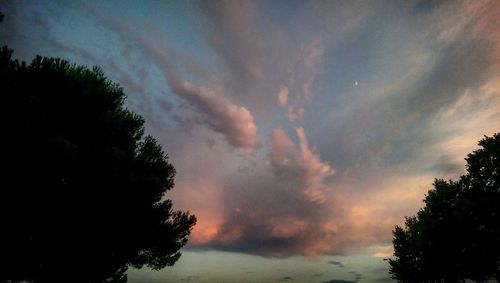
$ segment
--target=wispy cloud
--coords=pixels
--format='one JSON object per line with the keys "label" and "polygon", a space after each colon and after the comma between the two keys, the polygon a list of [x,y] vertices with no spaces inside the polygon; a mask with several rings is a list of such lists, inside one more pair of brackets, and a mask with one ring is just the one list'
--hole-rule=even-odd
{"label": "wispy cloud", "polygon": [[[0,36],[23,56],[41,52],[64,57],[89,65],[100,64],[108,74],[124,86],[129,96],[128,105],[145,117],[148,129],[158,136],[178,168],[177,186],[171,194],[179,208],[194,210],[199,220],[190,240],[190,248],[214,249],[281,257],[303,255],[312,258],[325,254],[346,254],[364,249],[374,261],[388,255],[392,228],[417,210],[434,177],[454,178],[464,170],[463,158],[483,135],[500,131],[500,29],[498,25],[499,1],[459,1],[409,1],[404,3],[353,1],[274,2],[224,1],[178,4],[170,9],[190,13],[199,21],[191,23],[165,17],[166,7],[154,3],[128,9],[115,3],[54,3],[43,5],[14,2],[5,5],[6,18],[0,26]],[[357,282],[362,276],[352,272],[350,280],[333,280],[325,282]],[[348,261],[330,261],[338,271]],[[254,151],[253,155],[243,154],[234,148]],[[73,16],[83,23],[73,27]]]}
{"label": "wispy cloud", "polygon": [[[392,227],[418,208],[420,200],[435,176],[429,171],[418,171],[429,163],[438,164],[431,155],[444,151],[435,146],[444,139],[432,133],[432,119],[460,97],[460,92],[480,82],[482,77],[491,79],[491,74],[486,65],[468,66],[461,58],[468,54],[491,58],[491,51],[485,54],[466,42],[459,33],[454,37],[422,47],[416,40],[408,43],[414,57],[403,58],[394,68],[418,62],[403,75],[401,82],[381,82],[372,89],[362,82],[356,92],[344,97],[340,95],[329,118],[312,124],[322,124],[312,139],[322,141],[320,151],[312,150],[305,135],[306,129],[311,128],[311,121],[300,122],[303,126],[295,128],[295,135],[288,135],[282,127],[275,128],[271,134],[268,162],[270,173],[255,169],[253,174],[258,181],[234,176],[228,186],[232,188],[225,191],[225,202],[235,205],[228,211],[218,230],[221,240],[208,243],[211,247],[268,255],[289,255],[295,253],[311,256],[323,253],[332,253],[389,242]],[[291,79],[277,88],[274,99],[289,121],[295,123],[303,120],[304,106],[318,104],[313,95],[305,96],[308,80],[315,82],[325,60],[326,46],[321,42],[315,42],[301,58],[310,63],[295,68]],[[455,77],[468,76],[469,71],[475,73],[473,78],[457,83],[446,73],[455,72]],[[455,160],[441,157],[442,168],[449,168]],[[335,174],[329,162],[340,165],[340,172]],[[455,24],[441,23],[440,33]],[[492,111],[486,120],[490,120],[496,108],[492,106]],[[375,251],[376,256],[385,255],[385,251]],[[436,31],[432,31],[421,36],[425,38]],[[325,208],[322,203],[328,203],[333,207]],[[464,157],[454,151],[453,156]],[[416,162],[406,163],[411,157]],[[295,211],[289,211],[288,206],[293,206]],[[462,167],[453,165],[454,170]],[[425,25],[422,30],[430,30]],[[244,188],[237,189],[242,183]],[[439,44],[437,49],[432,44]]]}
{"label": "wispy cloud", "polygon": [[315,80],[319,70],[320,66],[323,61],[322,58],[324,54],[324,47],[322,41],[316,38],[310,45],[305,48],[304,63],[304,81],[302,90],[304,98],[306,101],[311,99],[312,94],[311,93],[311,88]]}
{"label": "wispy cloud", "polygon": [[264,61],[263,52],[263,41],[261,36],[256,29],[256,18],[257,6],[255,2],[233,1],[218,1],[216,2],[201,2],[201,6],[209,25],[205,25],[206,29],[206,34],[208,41],[219,56],[232,72],[235,72],[234,77],[240,79],[257,80],[263,76],[263,65]]}

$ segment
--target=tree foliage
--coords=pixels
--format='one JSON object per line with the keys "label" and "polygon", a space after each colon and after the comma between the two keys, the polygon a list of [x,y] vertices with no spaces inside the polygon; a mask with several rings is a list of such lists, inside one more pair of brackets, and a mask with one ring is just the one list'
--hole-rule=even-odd
{"label": "tree foliage", "polygon": [[393,232],[394,258],[389,260],[391,276],[401,282],[462,282],[466,279],[482,281],[492,278],[500,279],[500,134],[496,133],[493,137],[486,137],[478,143],[481,148],[469,154],[466,160],[467,173],[457,181],[435,180],[433,189],[429,191],[424,201],[425,205],[414,217],[407,217],[404,227],[397,226]]}
{"label": "tree foliage", "polygon": [[0,219],[1,226],[0,259],[0,280],[47,282],[125,282],[128,266],[139,268],[145,265],[156,270],[174,264],[180,255],[179,249],[186,244],[188,235],[196,221],[195,217],[187,212],[173,210],[171,201],[164,198],[164,194],[174,186],[175,169],[168,161],[168,157],[154,138],[144,135],[144,118],[124,108],[125,94],[120,86],[108,80],[100,69],[73,65],[63,60],[38,56],[29,64],[11,59],[12,51],[5,47],[0,52],[0,120],[2,124],[1,152]]}

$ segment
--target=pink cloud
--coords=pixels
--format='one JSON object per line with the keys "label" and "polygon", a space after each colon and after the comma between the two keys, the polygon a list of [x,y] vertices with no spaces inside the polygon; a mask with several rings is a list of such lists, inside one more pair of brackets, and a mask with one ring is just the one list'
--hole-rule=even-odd
{"label": "pink cloud", "polygon": [[280,106],[281,107],[285,109],[288,103],[288,98],[289,92],[288,87],[284,86],[280,86],[280,89],[278,93],[278,102]]}
{"label": "pink cloud", "polygon": [[315,80],[319,70],[324,53],[324,48],[323,43],[319,40],[315,40],[305,49],[304,64],[305,80],[303,86],[303,91],[304,99],[307,101],[311,99],[311,87]]}
{"label": "pink cloud", "polygon": [[220,133],[224,136],[228,143],[237,148],[241,148],[254,149],[259,145],[258,130],[251,113],[244,107],[236,105],[211,88],[205,87],[198,87],[185,80],[178,78],[175,74],[167,73],[167,80],[173,92],[196,108],[206,119],[200,121],[216,132]]}
{"label": "pink cloud", "polygon": [[[290,79],[290,86],[280,86],[278,93],[278,104],[283,109],[284,113],[288,120],[293,123],[304,121],[305,105],[312,99],[311,89],[321,68],[324,52],[324,47],[322,41],[317,38],[302,49],[297,64],[298,74],[292,75]],[[302,82],[302,87],[298,89],[293,88],[297,78]],[[290,91],[292,91],[300,95],[290,96]]]}
{"label": "pink cloud", "polygon": [[299,140],[299,148],[297,149],[294,143],[286,134],[283,129],[277,128],[273,131],[272,140],[272,147],[270,155],[270,163],[276,175],[283,180],[289,181],[301,187],[303,191],[309,198],[312,202],[322,203],[326,201],[325,192],[329,189],[326,183],[326,179],[334,174],[335,172],[329,164],[322,161],[317,153],[312,151],[309,147],[305,132],[303,128],[300,127],[296,129],[296,133]]}

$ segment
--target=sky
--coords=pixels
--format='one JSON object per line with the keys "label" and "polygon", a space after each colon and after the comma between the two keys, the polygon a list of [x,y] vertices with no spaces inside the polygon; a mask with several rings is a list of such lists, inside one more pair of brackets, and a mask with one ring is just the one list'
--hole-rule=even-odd
{"label": "sky", "polygon": [[422,200],[435,178],[454,179],[465,172],[465,155],[475,149],[481,137],[500,131],[500,1],[432,1],[160,1],[44,1],[0,0],[0,11],[6,16],[0,26],[0,43],[14,49],[14,57],[29,62],[36,54],[63,58],[82,65],[99,66],[111,80],[120,84],[128,97],[125,105],[146,119],[146,132],[157,138],[177,171],[175,188],[167,194],[177,209],[190,210],[199,220],[177,265],[158,271],[145,269],[129,271],[129,282],[330,282],[390,282],[386,258],[392,255],[392,229],[423,206]]}

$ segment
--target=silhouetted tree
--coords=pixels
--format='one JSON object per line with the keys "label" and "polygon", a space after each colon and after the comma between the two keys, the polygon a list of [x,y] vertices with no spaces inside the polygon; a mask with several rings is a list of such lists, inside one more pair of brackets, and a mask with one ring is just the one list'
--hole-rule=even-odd
{"label": "silhouetted tree", "polygon": [[424,201],[425,205],[414,217],[406,217],[405,228],[397,226],[393,232],[394,258],[389,260],[391,276],[401,282],[462,282],[467,278],[479,281],[483,281],[492,278],[500,279],[500,134],[496,134],[492,137],[486,137],[478,143],[482,147],[467,156],[467,173],[457,181],[435,180],[434,189],[430,190]]}
{"label": "silhouetted tree", "polygon": [[129,266],[139,268],[145,265],[156,270],[174,264],[180,255],[179,249],[184,246],[196,219],[187,212],[173,210],[171,201],[163,197],[174,185],[175,168],[167,161],[167,156],[155,139],[149,136],[143,137],[144,119],[123,107],[125,97],[122,88],[108,80],[100,69],[73,65],[60,59],[36,57],[30,65],[11,59],[12,51],[5,47],[0,52],[0,116],[2,136],[0,143],[0,195],[0,281],[65,282],[127,282],[126,271]]}

